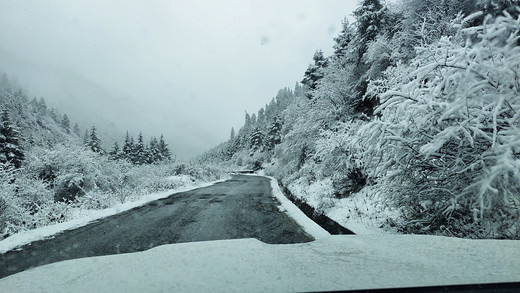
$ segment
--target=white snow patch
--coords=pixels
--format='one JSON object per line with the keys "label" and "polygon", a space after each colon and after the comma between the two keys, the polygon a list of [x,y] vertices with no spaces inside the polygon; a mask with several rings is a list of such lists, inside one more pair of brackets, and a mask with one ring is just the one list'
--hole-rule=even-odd
{"label": "white snow patch", "polygon": [[0,254],[32,242],[48,238],[63,231],[73,229],[84,226],[94,221],[110,216],[144,205],[149,202],[167,197],[175,193],[183,192],[198,188],[210,186],[227,180],[227,178],[221,180],[203,183],[192,183],[181,188],[173,189],[149,194],[141,196],[133,201],[120,204],[113,207],[101,210],[80,210],[76,211],[77,218],[68,222],[60,223],[18,233],[0,241]]}
{"label": "white snow patch", "polygon": [[330,218],[339,224],[357,234],[396,234],[396,231],[388,230],[388,226],[381,228],[387,219],[397,220],[400,215],[398,211],[391,209],[386,203],[381,193],[376,193],[371,186],[366,186],[360,191],[345,198],[339,199],[335,197],[333,193],[332,181],[329,177],[309,183],[305,178],[299,178],[287,186],[294,196],[303,200],[308,204],[317,210],[323,212]]}
{"label": "white snow patch", "polygon": [[185,243],[160,246],[143,252],[77,259],[42,266],[0,279],[0,292],[126,292],[294,292],[351,290],[505,282],[520,282],[520,241],[504,240],[474,240],[422,235],[333,235],[309,243],[282,245],[269,245],[254,239],[244,239]]}
{"label": "white snow patch", "polygon": [[388,220],[398,219],[401,216],[397,210],[393,210],[388,206],[380,193],[374,192],[371,186],[367,186],[360,191],[346,198],[340,199],[334,199],[334,205],[327,211],[326,215],[341,225],[348,228],[356,234],[396,234],[396,231],[388,230],[389,228],[385,226],[386,230],[380,227]]}
{"label": "white snow patch", "polygon": [[260,169],[262,170],[256,171],[256,175],[257,174],[261,176],[265,176],[266,174],[265,173],[265,169]]}
{"label": "white snow patch", "polygon": [[287,213],[291,217],[310,235],[316,239],[319,239],[325,237],[330,236],[330,233],[325,230],[309,218],[296,206],[288,199],[284,195],[278,184],[277,179],[267,176],[262,176],[271,179],[271,185],[273,196],[279,200],[281,204],[280,210]]}

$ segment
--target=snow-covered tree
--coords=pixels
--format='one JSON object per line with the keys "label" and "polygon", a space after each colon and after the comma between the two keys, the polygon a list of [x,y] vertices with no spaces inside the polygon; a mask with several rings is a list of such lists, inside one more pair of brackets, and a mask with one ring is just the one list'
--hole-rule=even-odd
{"label": "snow-covered tree", "polygon": [[158,145],[160,160],[171,160],[171,154],[168,146],[164,139],[163,135],[161,134]]}
{"label": "snow-covered tree", "polygon": [[129,161],[132,161],[134,146],[135,148],[134,144],[133,137],[130,137],[128,130],[126,133],[125,140],[123,145],[122,152],[123,157]]}
{"label": "snow-covered tree", "polygon": [[114,145],[112,149],[109,153],[109,158],[113,159],[111,160],[116,160],[121,158],[121,151],[118,142],[114,142]]}
{"label": "snow-covered tree", "polygon": [[276,145],[278,145],[281,141],[281,135],[282,125],[281,120],[279,117],[275,117],[274,120],[269,127],[268,130],[267,134],[265,138],[265,146],[268,151],[272,151]]}
{"label": "snow-covered tree", "polygon": [[24,160],[24,154],[20,145],[20,134],[12,124],[9,117],[9,111],[6,109],[4,109],[1,114],[0,127],[0,164],[12,164],[14,167],[19,168]]}
{"label": "snow-covered tree", "polygon": [[135,144],[134,151],[133,150],[134,155],[133,162],[138,165],[142,165],[142,164],[146,163],[146,154],[144,142],[142,133],[140,132],[138,136],[137,143]]}
{"label": "snow-covered tree", "polygon": [[251,128],[252,126],[253,128],[253,123],[251,117],[251,116],[246,110],[245,113],[245,118],[244,129],[247,130]]}
{"label": "snow-covered tree", "polygon": [[235,139],[235,130],[232,126],[230,134],[230,141],[234,141]]}
{"label": "snow-covered tree", "polygon": [[356,24],[358,33],[362,38],[362,40],[365,44],[375,39],[375,38],[380,32],[386,24],[386,8],[381,4],[380,0],[363,0],[358,8],[354,12],[354,16],[356,19]]}
{"label": "snow-covered tree", "polygon": [[[314,64],[310,64],[304,75],[304,79],[300,82],[310,91],[316,89],[319,80],[324,77],[323,70],[328,66],[329,62],[324,56],[322,51],[318,50],[313,56]],[[308,91],[307,96],[309,99],[312,98],[312,93]]]}
{"label": "snow-covered tree", "polygon": [[151,137],[148,149],[148,156],[147,163],[151,164],[161,160],[159,145],[158,141],[156,137]]}
{"label": "snow-covered tree", "polygon": [[520,0],[477,0],[477,7],[481,9],[487,15],[497,16],[501,15],[504,10],[508,13],[514,17],[518,17],[519,13],[518,7],[520,7]]}
{"label": "snow-covered tree", "polygon": [[[501,221],[498,217],[508,217],[519,218],[520,195],[520,115],[520,89],[517,78],[520,74],[520,48],[517,44],[520,28],[520,21],[507,15],[495,19],[488,17],[482,25],[464,28],[464,23],[458,23],[460,38],[444,38],[428,46],[418,49],[417,56],[410,65],[401,65],[387,69],[385,80],[372,83],[370,91],[380,94],[382,104],[377,110],[381,117],[363,127],[359,135],[366,150],[364,154],[365,166],[373,178],[381,178],[397,202],[407,207],[404,213],[418,232],[447,229],[452,233],[464,235],[468,231],[461,231],[471,225],[498,236],[505,232],[503,227],[498,227],[492,222]],[[467,18],[467,22],[480,14],[475,14]],[[465,38],[466,42],[456,41]]]}
{"label": "snow-covered tree", "polygon": [[357,38],[357,33],[355,27],[345,18],[342,22],[342,29],[336,38],[334,38],[335,43],[333,47],[334,49],[334,56],[333,54],[334,61],[344,66],[349,63],[353,63],[357,62],[358,56],[355,51],[355,45],[357,45],[352,42],[356,42]]}
{"label": "snow-covered tree", "polygon": [[73,128],[73,132],[76,136],[80,137],[80,129],[78,124],[76,123],[75,123]]}
{"label": "snow-covered tree", "polygon": [[59,123],[60,123],[57,110],[55,108],[51,108],[50,112],[49,110],[49,115],[53,120],[54,122]]}
{"label": "snow-covered tree", "polygon": [[294,92],[293,90],[294,97],[302,97],[303,95],[303,89],[302,85],[298,82],[295,83]]}
{"label": "snow-covered tree", "polygon": [[251,134],[250,139],[250,153],[252,156],[255,152],[264,150],[263,149],[264,135],[260,129],[259,127],[256,127]]}
{"label": "snow-covered tree", "polygon": [[67,134],[70,134],[70,121],[67,115],[65,114],[64,114],[61,121],[61,125]]}
{"label": "snow-covered tree", "polygon": [[257,121],[257,126],[261,128],[265,128],[266,124],[266,117],[264,108],[260,108],[259,112],[258,110]]}
{"label": "snow-covered tree", "polygon": [[85,145],[87,148],[96,153],[104,154],[105,152],[103,148],[102,149],[101,141],[98,137],[96,131],[97,131],[95,126],[92,126],[90,133],[88,135],[88,139],[86,144]]}
{"label": "snow-covered tree", "polygon": [[42,116],[47,114],[47,106],[44,98],[42,96],[37,104],[37,109],[38,113]]}

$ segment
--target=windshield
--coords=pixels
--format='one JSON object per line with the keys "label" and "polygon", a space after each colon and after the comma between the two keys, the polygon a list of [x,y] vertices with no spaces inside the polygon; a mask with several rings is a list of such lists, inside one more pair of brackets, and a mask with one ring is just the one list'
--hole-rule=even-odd
{"label": "windshield", "polygon": [[319,291],[490,284],[514,287],[520,280],[520,40],[520,7],[517,0],[487,0],[233,1],[4,1],[0,13],[0,279],[1,292],[170,291]]}

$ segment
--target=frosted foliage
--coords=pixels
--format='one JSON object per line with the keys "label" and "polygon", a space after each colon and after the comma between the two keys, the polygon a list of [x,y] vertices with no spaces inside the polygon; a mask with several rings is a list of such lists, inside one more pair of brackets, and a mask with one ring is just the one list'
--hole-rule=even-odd
{"label": "frosted foliage", "polygon": [[79,146],[57,144],[52,150],[42,147],[34,147],[27,152],[27,159],[23,169],[14,169],[10,166],[0,164],[0,239],[21,231],[70,220],[87,210],[102,209],[112,207],[118,204],[137,200],[149,193],[166,190],[177,189],[197,181],[217,180],[222,174],[213,168],[169,163],[150,165],[146,164],[138,166],[124,160],[114,160]]}
{"label": "frosted foliage", "polygon": [[24,174],[19,170],[15,170],[10,167],[4,166],[0,166],[0,231],[5,235],[9,235],[21,230],[25,230],[40,227],[60,220],[59,213],[59,205],[52,205],[52,193],[47,189],[48,185],[40,180],[34,180]]}
{"label": "frosted foliage", "polygon": [[312,93],[316,98],[313,102],[313,110],[325,119],[330,120],[338,119],[346,113],[350,115],[354,115],[357,100],[355,98],[357,94],[355,90],[356,80],[352,73],[354,69],[354,65],[341,65],[333,64],[327,69],[327,73],[324,78],[320,81],[320,88]]}
{"label": "frosted foliage", "polygon": [[[368,46],[367,51],[363,56],[363,60],[367,67],[366,72],[364,72],[364,76],[362,78],[367,81],[379,79],[384,71],[391,65],[395,65],[398,60],[405,56],[401,56],[400,57],[401,53],[391,53],[394,52],[398,52],[400,44],[393,44],[394,42],[387,37],[383,35],[375,38]],[[368,100],[375,97],[370,96],[365,94],[362,99]]]}
{"label": "frosted foliage", "polygon": [[[415,223],[425,229],[433,225],[442,225],[469,215],[475,225],[490,236],[501,236],[493,234],[505,229],[506,236],[520,237],[518,218],[520,203],[520,49],[517,45],[520,21],[507,15],[493,20],[489,18],[480,26],[465,28],[460,22],[457,39],[468,39],[465,43],[443,38],[437,42],[417,49],[417,55],[410,65],[400,65],[388,69],[383,80],[372,82],[368,91],[381,94],[381,105],[375,112],[382,116],[361,128],[358,138],[365,148],[363,157],[372,177],[379,178],[386,183],[393,197],[398,197],[397,202],[409,204],[409,219],[423,214]],[[494,227],[494,220],[504,223],[513,223],[511,227]],[[466,20],[479,16],[475,13]]]}
{"label": "frosted foliage", "polygon": [[351,143],[351,140],[362,123],[358,122],[344,123],[340,123],[333,129],[329,129],[321,131],[316,143],[316,157],[319,158],[322,174],[326,177],[332,177],[334,178],[344,176],[349,169],[362,167],[362,163],[357,154],[361,152],[358,145]]}

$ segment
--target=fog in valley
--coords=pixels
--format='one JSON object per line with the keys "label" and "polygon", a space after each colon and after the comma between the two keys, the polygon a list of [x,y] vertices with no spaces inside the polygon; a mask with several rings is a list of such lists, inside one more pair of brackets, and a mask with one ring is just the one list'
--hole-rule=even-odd
{"label": "fog in valley", "polygon": [[244,119],[244,110],[253,113],[270,101],[281,87],[293,87],[312,60],[315,51],[321,49],[327,54],[332,52],[333,37],[337,35],[344,15],[350,15],[358,1],[309,1],[131,1],[3,1],[0,13],[0,70],[15,78],[27,91],[30,97],[45,97],[49,105],[68,115],[84,129],[96,124],[108,148],[114,140],[122,140],[127,129],[135,137],[141,130],[145,137],[164,135],[176,158],[191,158],[228,138],[231,127],[240,127]]}

